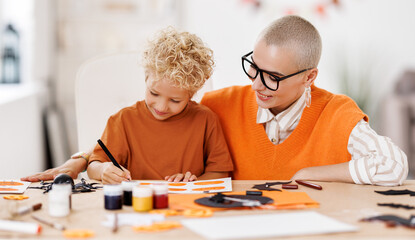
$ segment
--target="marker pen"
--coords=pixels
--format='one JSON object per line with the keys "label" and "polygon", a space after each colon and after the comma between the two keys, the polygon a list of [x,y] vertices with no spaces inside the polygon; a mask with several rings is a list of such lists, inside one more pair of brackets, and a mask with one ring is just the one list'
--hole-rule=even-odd
{"label": "marker pen", "polygon": [[4,220],[0,220],[0,230],[8,231],[25,233],[32,234],[40,234],[42,228],[40,224],[28,222],[16,221]]}
{"label": "marker pen", "polygon": [[24,215],[33,211],[39,210],[42,206],[42,204],[40,203],[38,203],[32,206],[25,206],[18,208],[16,212],[12,215],[18,216],[17,215],[19,216]]}

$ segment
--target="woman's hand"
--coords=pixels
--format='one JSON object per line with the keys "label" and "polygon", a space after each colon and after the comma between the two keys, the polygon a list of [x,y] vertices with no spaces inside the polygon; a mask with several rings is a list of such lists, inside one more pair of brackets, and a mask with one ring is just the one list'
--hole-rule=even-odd
{"label": "woman's hand", "polygon": [[82,158],[78,158],[80,159],[70,159],[66,161],[63,165],[53,168],[46,170],[43,172],[37,173],[26,177],[22,177],[21,180],[24,181],[36,182],[41,181],[52,180],[59,174],[63,173],[67,174],[73,178],[73,180],[77,178],[79,173],[83,171],[86,167],[86,161]]}
{"label": "woman's hand", "polygon": [[166,176],[165,179],[166,180],[170,182],[181,182],[179,181],[188,182],[197,180],[197,177],[194,175],[189,171],[184,174],[182,173],[178,173],[170,176]]}

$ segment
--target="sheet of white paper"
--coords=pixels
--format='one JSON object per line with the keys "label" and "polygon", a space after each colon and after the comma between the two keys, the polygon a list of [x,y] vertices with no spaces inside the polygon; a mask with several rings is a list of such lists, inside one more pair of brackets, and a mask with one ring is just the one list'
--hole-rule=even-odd
{"label": "sheet of white paper", "polygon": [[236,239],[249,238],[272,237],[321,234],[343,232],[358,231],[357,227],[347,224],[313,211],[305,211],[303,212],[284,213],[272,214],[253,215],[224,217],[219,217],[203,219],[198,219],[182,220],[182,224],[196,233],[208,239]]}
{"label": "sheet of white paper", "polygon": [[216,179],[204,180],[189,182],[183,182],[175,183],[163,181],[144,181],[139,180],[140,184],[144,185],[158,183],[165,183],[169,184],[169,193],[192,194],[206,193],[227,192],[232,192],[232,182],[230,177],[227,178],[222,178]]}
{"label": "sheet of white paper", "polygon": [[25,192],[25,190],[29,187],[30,183],[31,182],[27,182],[18,180],[12,180],[8,179],[10,180],[0,180],[0,193],[9,193],[7,194],[13,193],[17,193],[21,194]]}
{"label": "sheet of white paper", "polygon": [[[117,216],[117,222],[118,226],[128,225],[132,226],[147,225],[151,225],[153,222],[164,221],[165,219],[164,215],[158,214],[149,214],[129,213],[119,213]],[[114,224],[114,214],[107,214],[106,217],[106,221],[102,221],[102,225],[108,227],[112,227]]]}

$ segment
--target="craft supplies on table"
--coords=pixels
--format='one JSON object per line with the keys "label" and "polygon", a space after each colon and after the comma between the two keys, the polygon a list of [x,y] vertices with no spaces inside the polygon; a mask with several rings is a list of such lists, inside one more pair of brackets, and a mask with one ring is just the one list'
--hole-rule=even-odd
{"label": "craft supplies on table", "polygon": [[35,223],[18,221],[4,220],[0,220],[0,230],[5,231],[18,232],[22,233],[35,234],[40,234],[42,229],[42,228],[39,224]]}
{"label": "craft supplies on table", "polygon": [[123,193],[123,204],[127,206],[132,206],[132,193],[133,187],[138,185],[140,183],[137,181],[124,181],[120,184],[122,185]]}
{"label": "craft supplies on table", "polygon": [[104,188],[104,201],[105,209],[108,210],[117,210],[122,209],[123,201],[123,192],[122,187],[119,183],[114,185],[104,185],[103,190]]}
{"label": "craft supplies on table", "polygon": [[17,180],[0,180],[0,193],[21,193],[19,194],[24,193],[30,184],[30,182],[28,182]]}
{"label": "craft supplies on table", "polygon": [[255,239],[262,238],[292,236],[319,234],[335,233],[340,232],[352,232],[359,229],[352,225],[344,223],[316,212],[308,211],[283,213],[271,214],[251,215],[196,219],[182,220],[181,223],[186,227],[207,239],[234,239],[251,238]]}
{"label": "craft supplies on table", "polygon": [[151,185],[153,190],[153,208],[156,209],[161,209],[168,208],[168,185],[166,184],[161,184],[163,183],[159,184],[155,184]]}
{"label": "craft supplies on table", "polygon": [[232,181],[230,177],[226,178],[223,178],[207,180],[203,180],[188,182],[177,182],[155,181],[147,180],[139,181],[139,185],[143,186],[156,184],[163,183],[168,185],[168,193],[190,194],[207,193],[228,192],[232,192]]}
{"label": "craft supplies on table", "polygon": [[69,184],[53,184],[52,189],[48,194],[49,194],[48,198],[49,200],[49,215],[55,217],[63,217],[67,216],[70,212],[71,206],[71,200],[72,186]]}
{"label": "craft supplies on table", "polygon": [[152,209],[153,207],[153,190],[151,187],[141,186],[135,186],[133,189],[133,208],[135,211],[142,212],[148,211]]}

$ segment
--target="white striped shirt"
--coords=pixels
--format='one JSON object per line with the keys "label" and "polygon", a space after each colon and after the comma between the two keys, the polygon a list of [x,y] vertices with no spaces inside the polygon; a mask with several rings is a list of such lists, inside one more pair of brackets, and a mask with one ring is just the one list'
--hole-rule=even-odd
{"label": "white striped shirt", "polygon": [[[355,184],[370,184],[388,186],[401,185],[408,175],[408,166],[407,157],[401,149],[392,142],[390,138],[378,135],[369,125],[367,122],[362,119],[356,125],[353,129],[350,135],[347,148],[352,157],[349,163],[349,171]],[[298,125],[303,111],[305,107],[305,93],[299,99],[288,108],[275,116],[269,109],[258,107],[257,120],[257,124],[265,124],[265,130],[268,137],[275,145],[279,144],[286,140]]]}

